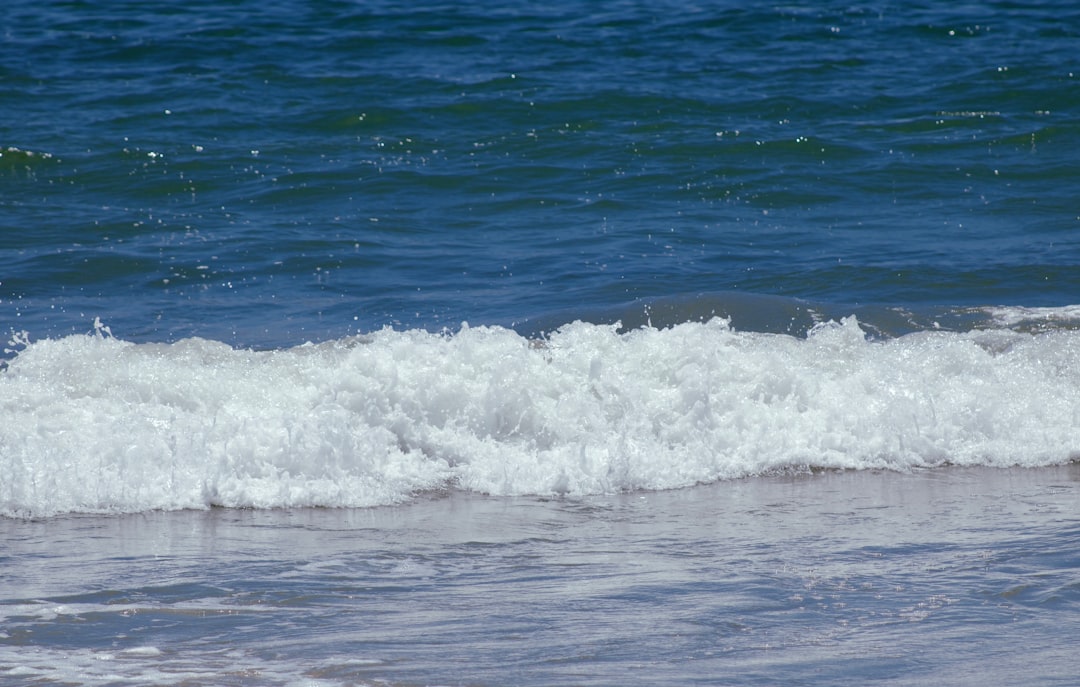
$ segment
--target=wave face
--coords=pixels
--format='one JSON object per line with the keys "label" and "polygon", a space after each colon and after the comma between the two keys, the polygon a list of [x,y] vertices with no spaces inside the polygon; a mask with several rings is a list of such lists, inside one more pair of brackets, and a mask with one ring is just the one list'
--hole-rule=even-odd
{"label": "wave face", "polygon": [[884,340],[871,338],[854,317],[813,327],[805,337],[733,330],[726,319],[620,331],[618,325],[570,323],[537,340],[500,327],[464,327],[455,334],[392,330],[281,350],[252,351],[194,337],[174,343],[129,343],[98,332],[22,344],[0,379],[0,514],[36,518],[70,512],[128,512],[212,507],[372,506],[399,503],[422,491],[458,489],[501,495],[573,495],[674,488],[777,471],[824,469],[907,469],[940,465],[1037,466],[1067,463],[1080,454],[1080,332],[1071,329],[1031,332],[997,329],[964,332],[922,331]]}

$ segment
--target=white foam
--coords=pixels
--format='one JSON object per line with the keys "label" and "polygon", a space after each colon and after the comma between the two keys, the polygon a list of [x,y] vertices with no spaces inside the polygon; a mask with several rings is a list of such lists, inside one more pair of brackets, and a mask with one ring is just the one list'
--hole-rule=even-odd
{"label": "white foam", "polygon": [[[150,648],[136,648],[132,650],[116,652],[85,649],[66,649],[62,651],[40,648],[29,651],[24,647],[19,650],[0,647],[0,682],[7,684],[56,684],[98,686],[129,684],[178,685],[205,684],[221,684],[221,680],[238,672],[221,665],[223,659],[211,652],[200,652],[193,657],[181,656],[170,657]],[[4,682],[5,677],[15,679],[12,683]]]}
{"label": "white foam", "polygon": [[119,651],[120,656],[143,657],[157,657],[163,654],[162,650],[153,646],[139,646]]}
{"label": "white foam", "polygon": [[1080,305],[1068,305],[1070,306],[1051,307],[996,306],[982,309],[989,314],[998,325],[1006,327],[1013,327],[1024,323],[1049,324],[1064,324],[1080,325]]}
{"label": "white foam", "polygon": [[336,677],[343,669],[357,671],[381,665],[383,661],[333,656],[327,665],[313,666],[291,660],[280,660],[239,650],[222,651],[219,647],[168,647],[164,649],[148,646],[116,651],[70,648],[61,649],[0,646],[0,684],[11,685],[55,684],[112,687],[119,685],[175,685],[264,684],[312,687],[346,684]]}
{"label": "white foam", "polygon": [[367,506],[400,502],[418,491],[455,487],[495,494],[580,494],[677,487],[795,467],[904,469],[941,463],[1033,466],[1067,462],[1080,454],[1080,332],[927,332],[871,343],[853,318],[818,327],[806,338],[732,331],[723,320],[617,334],[616,327],[576,323],[562,328],[540,345],[503,328],[466,328],[454,335],[385,330],[360,338],[269,352],[238,351],[220,343],[192,338],[173,344],[134,344],[98,334],[29,343],[0,375],[0,513],[17,516],[211,507]]}

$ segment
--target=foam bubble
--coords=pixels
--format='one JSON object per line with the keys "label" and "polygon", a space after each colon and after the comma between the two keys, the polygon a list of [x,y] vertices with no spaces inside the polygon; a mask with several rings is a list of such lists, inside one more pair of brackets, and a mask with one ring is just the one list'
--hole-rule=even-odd
{"label": "foam bubble", "polygon": [[121,656],[144,657],[157,657],[163,654],[162,650],[153,646],[140,646],[122,650],[119,652]]}
{"label": "foam bubble", "polygon": [[421,491],[458,488],[494,494],[583,494],[673,488],[784,469],[829,468],[909,468],[944,464],[1033,466],[1066,462],[1080,454],[1080,332],[1064,330],[1034,334],[1003,330],[961,333],[923,332],[885,341],[868,341],[855,318],[818,326],[806,337],[733,331],[723,319],[619,333],[617,325],[568,324],[540,343],[499,327],[464,327],[457,335],[391,331],[284,350],[256,352],[201,339],[139,346],[98,333],[29,343],[0,376],[0,512],[16,516],[210,507],[366,506],[397,503]]}
{"label": "foam bubble", "polygon": [[1058,307],[1039,307],[1005,306],[989,307],[984,309],[993,319],[996,324],[1005,327],[1016,327],[1024,325],[1033,325],[1047,327],[1064,325],[1074,327],[1080,326],[1080,305],[1071,305]]}

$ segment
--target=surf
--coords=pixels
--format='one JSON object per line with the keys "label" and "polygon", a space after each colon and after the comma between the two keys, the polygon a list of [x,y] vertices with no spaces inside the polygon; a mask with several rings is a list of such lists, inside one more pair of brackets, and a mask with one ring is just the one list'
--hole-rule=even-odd
{"label": "surf", "polygon": [[503,327],[462,327],[457,333],[388,330],[284,349],[257,352],[195,337],[172,343],[131,343],[105,332],[25,342],[0,377],[0,512],[9,516],[38,516],[69,512],[130,512],[213,507],[359,507],[400,503],[419,493],[452,488],[497,495],[580,495],[675,488],[779,471],[829,469],[914,469],[945,465],[1034,466],[1061,464],[1080,457],[1080,368],[1074,363],[1080,332],[1068,329],[1037,333],[998,329],[965,332],[923,331],[881,341],[870,336],[855,317],[815,325],[805,336],[738,331],[722,318],[621,331],[619,324],[570,323],[537,340]]}

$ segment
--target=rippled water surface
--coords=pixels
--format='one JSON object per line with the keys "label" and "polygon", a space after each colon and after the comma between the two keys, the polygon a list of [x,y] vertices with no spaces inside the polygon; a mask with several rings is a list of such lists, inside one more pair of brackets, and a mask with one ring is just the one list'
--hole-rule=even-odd
{"label": "rippled water surface", "polygon": [[406,507],[354,510],[158,512],[122,518],[70,517],[43,522],[2,521],[4,552],[0,678],[11,684],[351,685],[356,684],[555,684],[890,685],[1071,684],[1077,669],[1073,638],[1080,629],[1078,470],[1074,466],[1036,470],[960,470],[907,474],[852,472],[738,481],[681,491],[566,500],[500,499],[452,494],[425,499]]}
{"label": "rippled water surface", "polygon": [[7,4],[0,53],[0,223],[0,311],[7,325],[39,337],[87,331],[96,316],[128,339],[161,340],[196,334],[248,346],[289,345],[387,326],[455,327],[462,321],[509,324],[546,313],[618,308],[637,299],[735,291],[842,303],[1059,306],[1076,303],[1077,37],[1080,15],[1069,3],[896,6],[888,3],[787,5],[612,3],[491,3],[484,5],[315,2],[92,4],[16,0]]}

